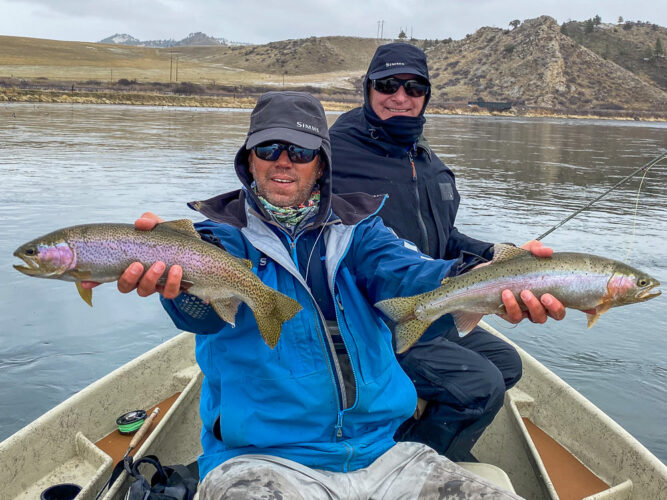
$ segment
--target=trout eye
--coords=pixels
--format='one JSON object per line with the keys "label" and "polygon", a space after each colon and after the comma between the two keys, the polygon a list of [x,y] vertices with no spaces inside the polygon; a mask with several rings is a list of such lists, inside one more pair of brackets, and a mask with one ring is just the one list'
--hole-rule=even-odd
{"label": "trout eye", "polygon": [[33,248],[28,248],[25,252],[26,254],[31,256],[36,254],[36,250]]}
{"label": "trout eye", "polygon": [[648,280],[647,280],[644,278],[640,278],[638,281],[638,286],[643,287],[648,285]]}

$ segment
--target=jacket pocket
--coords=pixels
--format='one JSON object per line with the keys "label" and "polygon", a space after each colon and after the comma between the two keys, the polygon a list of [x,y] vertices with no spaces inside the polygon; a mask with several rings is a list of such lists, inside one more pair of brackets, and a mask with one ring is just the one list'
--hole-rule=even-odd
{"label": "jacket pocket", "polygon": [[282,446],[299,443],[320,441],[333,432],[337,411],[337,401],[333,384],[328,370],[324,369],[303,377],[286,377],[282,379],[267,379],[251,374],[246,374],[235,377],[233,387],[221,387],[221,400],[219,405],[218,432],[226,446],[230,448],[253,446],[261,448]]}
{"label": "jacket pocket", "polygon": [[437,247],[434,243],[430,244],[432,249],[437,250],[437,254],[433,257],[443,257],[446,252],[448,238],[455,221],[457,206],[454,188],[451,183],[436,183],[427,185],[428,204],[435,227],[435,234],[430,234],[428,239],[437,241]]}

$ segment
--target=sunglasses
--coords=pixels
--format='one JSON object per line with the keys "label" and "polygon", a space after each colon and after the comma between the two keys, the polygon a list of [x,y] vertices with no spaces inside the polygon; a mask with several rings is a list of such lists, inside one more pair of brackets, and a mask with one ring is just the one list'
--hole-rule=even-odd
{"label": "sunglasses", "polygon": [[372,85],[375,90],[383,94],[391,95],[397,92],[402,85],[404,87],[406,95],[413,97],[423,97],[429,92],[430,88],[429,84],[416,79],[412,79],[404,80],[392,76],[384,78],[372,80]]}
{"label": "sunglasses", "polygon": [[274,161],[278,160],[283,151],[287,151],[290,161],[297,163],[308,163],[314,160],[319,153],[320,149],[311,149],[305,148],[291,144],[277,143],[265,143],[254,147],[253,150],[256,156],[262,160],[269,161]]}

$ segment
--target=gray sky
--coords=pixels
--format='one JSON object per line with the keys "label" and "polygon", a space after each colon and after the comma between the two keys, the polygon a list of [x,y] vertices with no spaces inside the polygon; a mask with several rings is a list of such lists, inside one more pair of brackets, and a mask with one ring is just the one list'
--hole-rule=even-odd
{"label": "gray sky", "polygon": [[0,0],[0,35],[6,35],[77,41],[98,41],[116,33],[127,33],[141,40],[170,39],[180,40],[190,33],[200,31],[209,35],[234,41],[258,43],[313,36],[345,35],[367,37],[377,37],[379,20],[384,20],[383,31],[385,38],[396,38],[401,28],[416,38],[442,39],[447,38],[459,39],[483,26],[506,28],[513,19],[523,20],[549,14],[561,23],[570,19],[582,21],[600,14],[603,22],[617,22],[620,15],[626,20],[643,20],[667,27],[667,2],[651,0],[603,0],[596,2],[577,0],[470,0],[457,2],[444,0],[149,0]]}

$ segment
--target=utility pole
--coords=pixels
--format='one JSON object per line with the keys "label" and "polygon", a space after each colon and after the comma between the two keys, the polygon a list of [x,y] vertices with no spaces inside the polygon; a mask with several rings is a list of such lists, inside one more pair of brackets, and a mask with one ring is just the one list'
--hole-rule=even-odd
{"label": "utility pole", "polygon": [[173,61],[173,50],[171,50],[170,53],[170,86],[172,83],[172,79]]}
{"label": "utility pole", "polygon": [[176,61],[175,79],[176,82],[178,82],[178,67],[179,57],[177,54]]}
{"label": "utility pole", "polygon": [[378,20],[377,23],[377,28],[376,39],[378,39],[379,41],[380,35],[380,20]]}
{"label": "utility pole", "polygon": [[381,31],[380,38],[383,39],[383,34],[384,20],[381,20]]}

